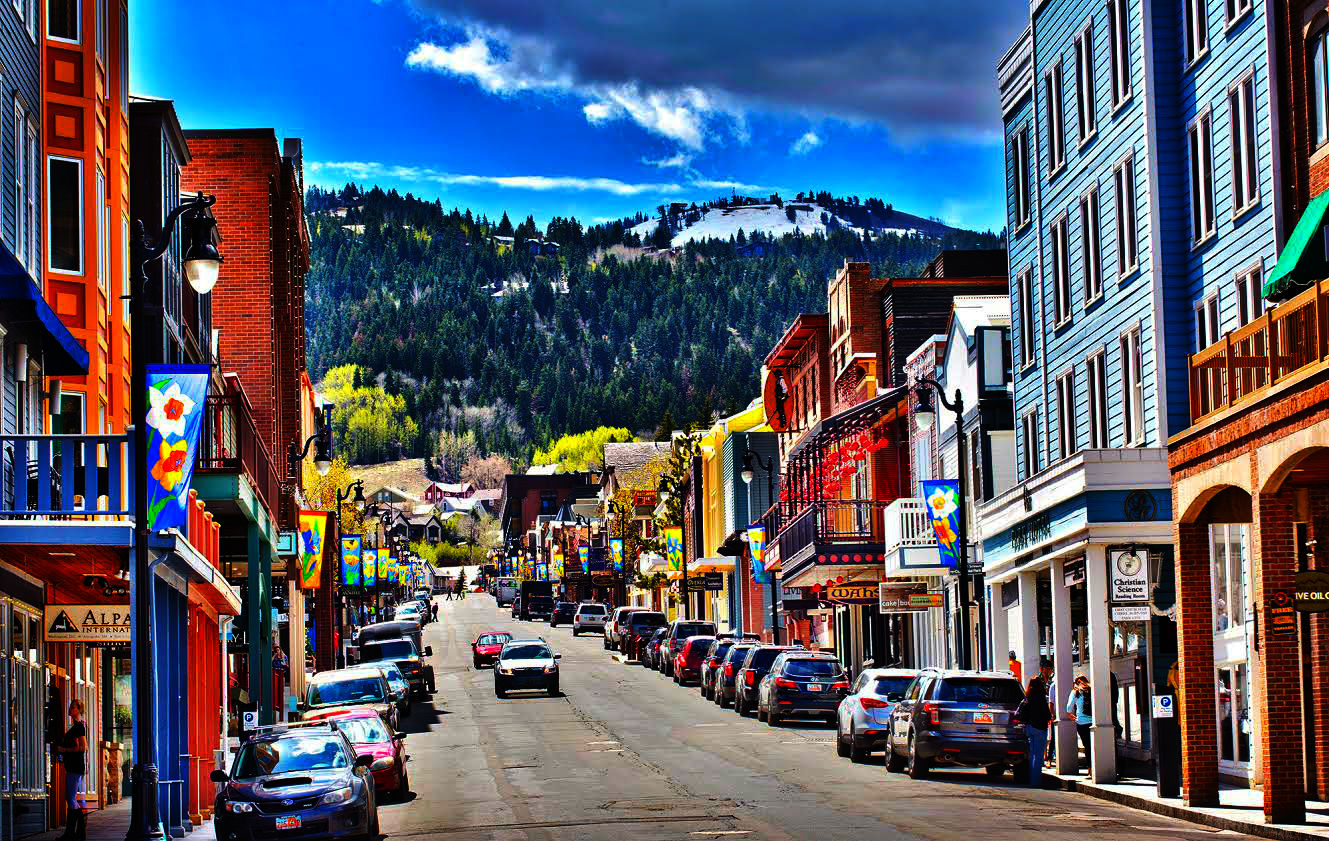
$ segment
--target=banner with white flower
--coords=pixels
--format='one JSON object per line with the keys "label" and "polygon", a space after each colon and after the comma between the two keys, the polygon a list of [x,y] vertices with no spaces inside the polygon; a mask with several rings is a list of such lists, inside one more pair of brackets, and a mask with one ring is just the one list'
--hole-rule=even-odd
{"label": "banner with white flower", "polygon": [[148,407],[146,418],[148,429],[147,463],[148,471],[148,527],[153,531],[184,527],[188,518],[188,499],[200,436],[209,381],[209,365],[148,365],[146,378]]}
{"label": "banner with white flower", "polygon": [[764,557],[766,546],[765,526],[753,524],[746,531],[746,538],[748,542],[752,561],[751,568],[753,581],[761,585],[766,583],[771,579],[765,568]]}
{"label": "banner with white flower", "polygon": [[936,535],[942,564],[952,568],[958,567],[958,556],[957,551],[959,524],[959,480],[926,480],[922,482],[923,493],[928,513]]}

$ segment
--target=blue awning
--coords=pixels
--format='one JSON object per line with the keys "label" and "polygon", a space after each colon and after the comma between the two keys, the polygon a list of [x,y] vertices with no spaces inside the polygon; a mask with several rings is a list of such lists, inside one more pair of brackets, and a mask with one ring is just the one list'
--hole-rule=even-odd
{"label": "blue awning", "polygon": [[0,316],[9,327],[26,327],[43,352],[45,375],[52,376],[86,374],[88,370],[89,354],[53,311],[26,270],[6,247],[0,245]]}

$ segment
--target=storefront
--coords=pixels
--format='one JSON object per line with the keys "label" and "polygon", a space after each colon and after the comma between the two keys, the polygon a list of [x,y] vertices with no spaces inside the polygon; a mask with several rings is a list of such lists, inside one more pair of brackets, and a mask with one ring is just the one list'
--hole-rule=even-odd
{"label": "storefront", "polygon": [[0,563],[0,721],[4,721],[4,737],[0,741],[0,836],[11,839],[43,831],[47,828],[47,770],[49,766],[45,730],[47,687],[46,655],[42,627],[42,588],[21,573]]}

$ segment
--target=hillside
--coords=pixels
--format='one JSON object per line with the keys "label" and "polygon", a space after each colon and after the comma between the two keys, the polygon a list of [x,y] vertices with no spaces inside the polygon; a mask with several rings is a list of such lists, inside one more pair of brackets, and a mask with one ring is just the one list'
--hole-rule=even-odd
{"label": "hillside", "polygon": [[[743,407],[757,391],[760,361],[798,312],[824,310],[826,281],[848,259],[869,261],[877,273],[911,274],[944,247],[994,247],[996,235],[952,230],[893,210],[878,200],[835,200],[820,194],[814,204],[840,221],[793,236],[760,232],[721,234],[724,218],[772,218],[771,202],[733,198],[679,211],[678,219],[693,230],[670,260],[622,259],[617,254],[640,254],[645,215],[586,228],[575,219],[555,218],[541,230],[530,218],[514,226],[505,214],[499,222],[388,191],[350,186],[334,193],[312,188],[307,198],[311,236],[311,267],[306,284],[307,356],[315,382],[336,366],[359,366],[340,375],[363,403],[337,434],[374,436],[363,445],[346,448],[368,461],[438,454],[441,436],[472,438],[480,453],[499,452],[522,460],[560,434],[595,428],[608,421],[638,432],[653,432],[665,418],[679,426]],[[878,227],[867,237],[860,230],[885,221],[884,213],[916,233],[901,234]],[[403,431],[394,444],[382,440],[395,429]]]}

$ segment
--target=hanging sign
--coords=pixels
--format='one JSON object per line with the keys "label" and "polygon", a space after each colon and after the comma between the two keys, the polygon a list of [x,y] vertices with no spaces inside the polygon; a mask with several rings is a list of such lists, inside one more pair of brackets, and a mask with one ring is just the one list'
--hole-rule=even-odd
{"label": "hanging sign", "polygon": [[320,587],[320,579],[324,553],[325,535],[327,528],[328,512],[301,510],[298,515],[300,550],[300,573],[298,586],[303,589],[315,589]]}
{"label": "hanging sign", "polygon": [[771,576],[765,569],[764,559],[765,549],[765,527],[760,525],[752,525],[747,529],[746,534],[749,544],[752,561],[752,575],[755,582],[761,584],[767,583]]}
{"label": "hanging sign", "polygon": [[1268,631],[1271,636],[1295,636],[1297,632],[1297,621],[1294,596],[1286,590],[1275,590],[1268,599],[1269,618],[1268,625]]}
{"label": "hanging sign", "polygon": [[783,432],[791,430],[795,423],[793,392],[784,368],[777,368],[767,372],[763,388],[763,403],[767,422],[773,432]]}
{"label": "hanging sign", "polygon": [[341,542],[341,561],[342,581],[345,586],[360,586],[361,580],[361,549],[362,535],[343,535]]}
{"label": "hanging sign", "polygon": [[877,582],[871,583],[845,584],[830,585],[826,590],[824,598],[828,601],[848,605],[865,605],[879,602],[879,586]]}
{"label": "hanging sign", "polygon": [[1127,605],[1111,605],[1110,610],[1110,617],[1112,621],[1117,623],[1128,622],[1146,622],[1150,620],[1150,613],[1148,604],[1129,604]]}
{"label": "hanging sign", "polygon": [[936,535],[941,562],[945,567],[958,568],[958,555],[957,551],[960,513],[958,480],[926,480],[922,482],[923,493],[930,520]]}
{"label": "hanging sign", "polygon": [[101,644],[131,642],[130,605],[79,605],[63,604],[59,605],[47,605],[44,610],[45,636],[47,642],[89,642]]}
{"label": "hanging sign", "polygon": [[705,590],[713,592],[723,591],[724,587],[724,574],[720,572],[708,572],[704,574]]}
{"label": "hanging sign", "polygon": [[923,586],[891,586],[883,582],[878,585],[878,601],[879,611],[883,613],[912,613],[942,607],[942,593],[928,593]]}
{"label": "hanging sign", "polygon": [[148,410],[146,416],[148,434],[146,458],[147,463],[148,527],[153,531],[185,527],[187,520],[187,503],[199,442],[210,371],[208,365],[147,365],[146,372]]}
{"label": "hanging sign", "polygon": [[683,545],[682,528],[678,526],[671,526],[663,528],[663,533],[666,546],[667,569],[671,571],[681,571],[683,562]]}
{"label": "hanging sign", "polygon": [[624,555],[624,540],[621,538],[611,538],[609,542],[610,553],[612,562],[612,568],[615,573],[621,573],[623,569]]}
{"label": "hanging sign", "polygon": [[1298,571],[1295,581],[1295,609],[1300,612],[1315,613],[1329,611],[1329,571]]}
{"label": "hanging sign", "polygon": [[365,587],[372,587],[376,586],[377,580],[377,549],[362,549],[362,579]]}
{"label": "hanging sign", "polygon": [[1147,551],[1130,549],[1110,552],[1109,560],[1110,592],[1109,599],[1114,602],[1147,602],[1149,597],[1149,568]]}

